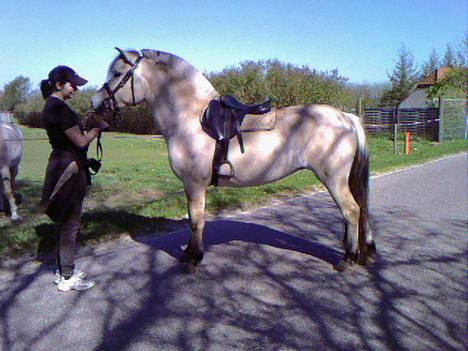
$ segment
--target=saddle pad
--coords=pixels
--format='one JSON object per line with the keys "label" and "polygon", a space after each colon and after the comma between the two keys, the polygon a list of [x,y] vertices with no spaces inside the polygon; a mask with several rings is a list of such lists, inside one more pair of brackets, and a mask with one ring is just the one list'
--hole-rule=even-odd
{"label": "saddle pad", "polygon": [[273,110],[269,112],[261,115],[246,114],[244,118],[240,128],[241,132],[268,131],[274,129],[276,121],[276,112],[277,111]]}

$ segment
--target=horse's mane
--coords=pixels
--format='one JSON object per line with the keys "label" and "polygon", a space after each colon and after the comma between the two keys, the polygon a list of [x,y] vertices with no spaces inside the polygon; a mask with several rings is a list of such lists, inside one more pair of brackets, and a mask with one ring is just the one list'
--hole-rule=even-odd
{"label": "horse's mane", "polygon": [[[149,49],[142,49],[141,53],[137,50],[133,49],[129,49],[124,51],[127,56],[133,56],[135,59],[142,54],[146,58],[151,59],[158,63],[165,64],[173,67],[178,66],[182,66],[186,69],[197,71],[200,71],[187,61],[180,57],[174,54],[167,52],[159,50]],[[110,73],[119,69],[119,66],[124,64],[121,60],[120,52],[112,61],[109,66],[108,71]]]}
{"label": "horse's mane", "polygon": [[[135,50],[125,50],[125,54],[130,58],[135,59],[141,55],[155,63],[155,65],[164,70],[170,70],[173,77],[188,79],[192,80],[196,86],[201,96],[205,96],[215,90],[214,89],[210,82],[203,75],[203,74],[190,63],[177,55],[165,51],[150,49],[144,49],[140,52]],[[114,59],[109,66],[108,75],[108,80],[111,79],[114,72],[120,72],[121,65],[125,65],[124,64],[119,53]]]}
{"label": "horse's mane", "polygon": [[142,53],[145,57],[153,60],[157,63],[165,64],[174,68],[177,66],[182,66],[184,69],[192,71],[198,71],[194,66],[187,61],[180,57],[174,54],[167,52],[159,50],[147,49],[142,49]]}

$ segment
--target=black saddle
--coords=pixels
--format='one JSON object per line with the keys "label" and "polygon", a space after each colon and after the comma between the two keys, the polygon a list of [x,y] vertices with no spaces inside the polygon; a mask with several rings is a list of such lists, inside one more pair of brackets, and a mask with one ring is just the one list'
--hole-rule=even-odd
{"label": "black saddle", "polygon": [[260,104],[245,104],[238,100],[235,96],[231,95],[225,95],[220,97],[220,101],[226,106],[244,115],[247,114],[263,114],[269,112],[271,109],[271,98]]}
{"label": "black saddle", "polygon": [[[234,176],[234,171],[232,165],[227,159],[229,143],[230,139],[237,136],[242,154],[244,151],[244,147],[240,127],[246,114],[263,114],[271,111],[271,98],[260,104],[247,105],[241,102],[235,97],[231,95],[226,95],[211,101],[204,113],[202,120],[202,124],[203,130],[216,140],[216,149],[213,164],[213,174],[211,184],[217,185],[219,176],[228,177]],[[230,175],[219,175],[220,168],[224,164],[228,164],[230,168]]]}

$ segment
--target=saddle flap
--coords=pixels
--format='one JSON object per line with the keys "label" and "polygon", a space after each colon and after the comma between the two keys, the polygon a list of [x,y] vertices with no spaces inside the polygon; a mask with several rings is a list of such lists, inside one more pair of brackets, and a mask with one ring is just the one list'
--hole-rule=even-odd
{"label": "saddle flap", "polygon": [[212,137],[217,140],[222,140],[226,139],[229,140],[240,132],[239,126],[241,125],[237,115],[229,108],[225,107],[222,103],[217,100],[211,100],[202,118],[202,125],[204,130]]}
{"label": "saddle flap", "polygon": [[273,110],[267,113],[258,115],[250,114],[246,115],[241,124],[240,129],[242,133],[262,131],[269,131],[274,129],[276,124],[276,112],[277,111]]}

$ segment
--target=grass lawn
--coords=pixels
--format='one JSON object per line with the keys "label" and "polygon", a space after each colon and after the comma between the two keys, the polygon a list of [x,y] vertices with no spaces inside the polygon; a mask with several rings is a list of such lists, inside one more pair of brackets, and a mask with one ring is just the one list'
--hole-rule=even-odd
{"label": "grass lawn", "polygon": [[[83,244],[106,240],[124,235],[133,236],[164,231],[179,225],[185,224],[186,202],[182,184],[174,175],[169,165],[165,141],[160,138],[146,137],[117,133],[105,133],[103,137],[104,155],[104,163],[99,174],[93,178],[93,184],[86,199],[80,240]],[[54,240],[52,223],[47,216],[37,212],[47,160],[50,150],[45,131],[41,129],[23,128],[25,136],[25,151],[18,179],[18,190],[24,195],[25,201],[20,207],[19,214],[24,218],[20,224],[13,224],[0,212],[0,253],[4,256],[49,250]],[[275,183],[262,186],[238,189],[222,188],[210,188],[207,200],[207,209],[212,215],[228,209],[246,207],[271,202],[272,198],[285,197],[311,191],[320,185],[316,178],[308,171],[302,171]],[[372,173],[384,172],[467,150],[467,142],[460,140],[439,144],[417,139],[413,141],[414,152],[409,155],[393,154],[393,141],[387,138],[370,138],[371,162]],[[88,154],[92,157],[95,153],[95,146],[93,143]],[[404,150],[401,140],[398,150]]]}

